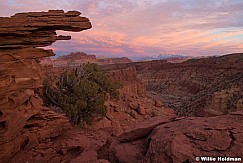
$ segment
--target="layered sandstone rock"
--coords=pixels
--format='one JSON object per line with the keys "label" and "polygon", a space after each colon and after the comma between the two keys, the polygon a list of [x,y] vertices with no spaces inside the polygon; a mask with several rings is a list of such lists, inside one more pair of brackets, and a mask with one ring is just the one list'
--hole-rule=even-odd
{"label": "layered sandstone rock", "polygon": [[39,58],[50,56],[54,55],[52,51],[36,48],[50,45],[57,40],[65,40],[71,38],[68,36],[57,36],[54,30],[61,30],[77,32],[91,28],[91,24],[87,18],[79,16],[81,12],[73,11],[65,12],[61,10],[52,10],[48,12],[39,12],[23,13],[17,14],[11,17],[1,17],[0,20],[0,146],[1,150],[0,155],[0,162],[5,162],[18,151],[30,149],[47,140],[55,138],[66,130],[70,128],[70,125],[68,121],[63,115],[59,115],[42,106],[42,101],[35,92],[35,89],[41,86],[40,77],[41,79],[41,67],[39,64]]}
{"label": "layered sandstone rock", "polygon": [[107,72],[110,76],[110,77],[116,81],[119,81],[122,86],[121,93],[126,93],[141,97],[146,95],[145,86],[143,82],[139,79],[138,80],[136,69],[134,66],[130,66],[122,68],[116,67],[116,65],[108,65],[106,66],[102,66],[102,69]]}
{"label": "layered sandstone rock", "polygon": [[232,87],[232,88],[219,91],[214,93],[212,98],[211,107],[209,111],[210,112],[211,112],[214,114],[220,114],[229,112],[233,110],[243,110],[243,109],[242,105],[239,104],[243,103],[241,101],[243,98],[243,87]]}
{"label": "layered sandstone rock", "polygon": [[114,141],[110,148],[110,162],[121,162],[125,163],[136,162],[159,162],[168,163],[173,162],[177,163],[186,162],[196,162],[196,157],[208,156],[215,157],[237,157],[242,159],[243,155],[243,133],[241,132],[243,128],[242,124],[243,122],[243,111],[239,112],[234,112],[227,115],[212,117],[196,117],[180,118],[156,117],[153,118],[131,127],[125,132],[118,137],[117,141]]}

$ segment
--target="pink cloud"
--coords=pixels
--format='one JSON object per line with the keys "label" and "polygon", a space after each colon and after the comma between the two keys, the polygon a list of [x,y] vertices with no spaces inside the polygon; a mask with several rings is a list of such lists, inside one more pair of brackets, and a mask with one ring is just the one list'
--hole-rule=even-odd
{"label": "pink cloud", "polygon": [[243,11],[243,2],[239,0],[230,1],[226,0],[217,1],[207,0],[188,0],[184,1],[174,0],[156,0],[152,1],[130,0],[124,0],[118,1],[110,0],[90,1],[92,0],[80,1],[70,0],[50,1],[34,0],[36,1],[22,0],[16,0],[11,3],[7,0],[2,0],[0,8],[0,16],[8,16],[12,15],[16,12],[39,11],[46,11],[50,9],[78,10],[82,12],[82,15],[87,17],[91,20],[93,27],[91,30],[84,31],[80,33],[65,33],[60,31],[61,34],[67,34],[72,36],[72,40],[65,42],[60,41],[51,46],[57,53],[61,52],[80,51],[87,51],[98,55],[102,54],[122,56],[137,55],[137,56],[146,55],[155,55],[161,53],[181,53],[191,55],[206,55],[223,54],[233,52],[242,52],[242,45],[243,23],[242,19]]}

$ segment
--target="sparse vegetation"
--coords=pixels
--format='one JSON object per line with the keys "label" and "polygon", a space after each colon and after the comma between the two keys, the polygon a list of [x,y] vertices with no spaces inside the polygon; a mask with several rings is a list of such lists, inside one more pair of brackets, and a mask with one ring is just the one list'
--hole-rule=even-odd
{"label": "sparse vegetation", "polygon": [[115,99],[119,99],[118,87],[119,89],[119,84],[113,81],[105,74],[100,70],[96,64],[87,63],[86,65],[61,73],[58,77],[53,79],[53,76],[51,76],[46,80],[44,80],[44,90],[43,97],[45,105],[58,107],[64,113],[65,113],[70,120],[72,124],[77,125],[81,124],[85,122],[91,122],[94,117],[101,116],[105,116],[106,110],[104,103],[107,98]]}

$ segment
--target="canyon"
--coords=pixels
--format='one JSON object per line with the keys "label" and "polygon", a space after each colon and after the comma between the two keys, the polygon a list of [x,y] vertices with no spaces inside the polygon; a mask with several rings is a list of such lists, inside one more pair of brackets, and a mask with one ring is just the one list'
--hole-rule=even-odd
{"label": "canyon", "polygon": [[[92,28],[89,18],[81,17],[78,11],[65,12],[61,10],[51,10],[47,12],[40,12],[20,13],[10,17],[0,19],[0,125],[0,162],[8,162],[12,163],[19,162],[50,162],[54,163],[77,162],[94,162],[98,163],[119,162],[127,163],[134,162],[195,162],[195,156],[216,156],[243,157],[242,125],[243,121],[242,99],[243,73],[243,54],[232,54],[219,57],[196,59],[190,59],[181,63],[170,63],[165,60],[159,60],[143,62],[131,62],[125,58],[109,60],[101,60],[100,68],[109,75],[111,79],[121,83],[120,94],[120,100],[114,101],[108,99],[105,104],[108,112],[105,117],[95,119],[91,125],[83,126],[72,126],[64,114],[60,114],[45,106],[38,92],[42,87],[42,80],[44,76],[67,68],[53,65],[41,65],[43,58],[55,55],[51,50],[45,50],[39,47],[47,46],[58,40],[69,40],[71,36],[57,36],[55,30],[78,32]],[[82,53],[72,53],[67,57],[60,57],[62,64],[68,60],[79,63],[85,61],[97,62],[98,58]]]}
{"label": "canyon", "polygon": [[146,83],[147,90],[152,92],[160,96],[168,106],[174,108],[178,115],[196,115],[200,116],[202,114],[216,115],[223,114],[242,109],[238,104],[242,100],[243,78],[243,54],[239,53],[240,54],[231,54],[219,57],[215,57],[199,59],[194,59],[188,60],[182,63],[174,64],[169,63],[164,65],[153,67],[146,71],[141,69],[141,77]]}
{"label": "canyon", "polygon": [[168,107],[174,109],[179,116],[187,116],[191,115],[198,116],[205,116],[225,114],[233,111],[242,110],[243,86],[243,53],[237,53],[216,57],[212,57],[197,59],[190,59],[181,63],[171,63],[164,60],[159,60],[143,62],[137,62],[114,65],[110,65],[110,66],[122,68],[132,66],[136,68],[140,80],[144,82],[146,89],[150,95],[152,97],[163,102]]}

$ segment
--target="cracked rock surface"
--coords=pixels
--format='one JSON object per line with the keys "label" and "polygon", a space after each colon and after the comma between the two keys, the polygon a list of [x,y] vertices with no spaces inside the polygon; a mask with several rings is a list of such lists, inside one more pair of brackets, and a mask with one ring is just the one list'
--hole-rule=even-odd
{"label": "cracked rock surface", "polygon": [[[144,126],[146,120],[139,125],[133,126],[124,133],[118,137],[119,139],[113,143],[110,149],[110,158],[112,162],[132,162],[159,162],[168,163],[172,162],[176,163],[187,162],[195,162],[195,157],[199,156],[224,157],[226,156],[231,157],[243,157],[243,111],[235,112],[230,114],[212,117],[192,117],[177,119],[176,118],[166,122],[162,118],[160,122],[156,117],[149,120],[154,122],[150,125]],[[141,135],[136,137],[136,133],[140,132],[142,127],[146,132],[143,138]],[[150,130],[149,135],[146,131]],[[153,128],[150,126],[156,126]],[[160,125],[155,125],[156,123]]]}

